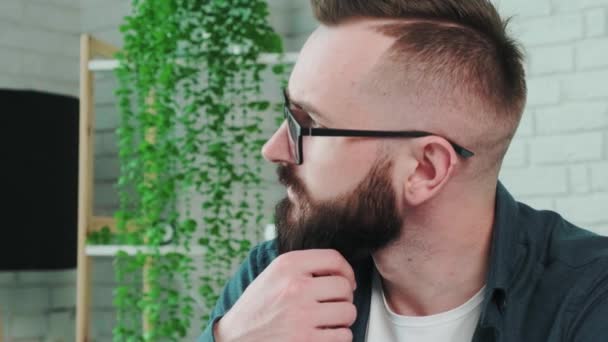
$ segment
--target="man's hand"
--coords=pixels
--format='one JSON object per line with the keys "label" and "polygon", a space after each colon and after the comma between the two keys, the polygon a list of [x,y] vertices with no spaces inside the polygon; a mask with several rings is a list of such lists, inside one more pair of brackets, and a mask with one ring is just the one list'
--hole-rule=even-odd
{"label": "man's hand", "polygon": [[336,250],[304,250],[283,254],[276,259],[252,282],[232,308],[214,327],[214,334],[217,342],[274,341],[288,342],[303,341],[335,342],[352,341],[352,333],[349,327],[353,324],[356,318],[356,309],[353,303],[353,292],[356,286],[354,272],[346,260]]}

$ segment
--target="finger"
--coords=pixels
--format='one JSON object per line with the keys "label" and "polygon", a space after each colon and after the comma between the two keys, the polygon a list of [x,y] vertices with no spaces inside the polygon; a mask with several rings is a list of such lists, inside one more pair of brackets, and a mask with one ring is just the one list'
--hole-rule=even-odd
{"label": "finger", "polygon": [[350,327],[355,322],[357,314],[356,308],[351,302],[331,302],[327,303],[319,303],[316,311],[316,315],[313,319],[317,328],[327,328]]}
{"label": "finger", "polygon": [[335,250],[324,249],[326,250],[304,250],[291,252],[281,255],[285,263],[289,264],[290,268],[302,274],[313,276],[323,276],[336,275],[343,276],[351,282],[353,289],[357,288],[353,269],[343,256]]}
{"label": "finger", "polygon": [[317,277],[312,280],[308,289],[307,290],[313,297],[313,299],[319,302],[331,302],[344,301],[352,303],[353,301],[353,289],[349,280],[342,276],[324,276],[322,277]]}
{"label": "finger", "polygon": [[328,342],[352,342],[353,338],[352,331],[348,328],[336,328],[334,329],[317,329],[316,334],[315,332],[316,337],[313,341]]}

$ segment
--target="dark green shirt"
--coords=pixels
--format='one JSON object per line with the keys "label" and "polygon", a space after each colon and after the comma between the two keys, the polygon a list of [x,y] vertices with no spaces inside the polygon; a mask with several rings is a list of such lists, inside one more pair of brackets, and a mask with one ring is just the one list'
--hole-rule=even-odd
{"label": "dark green shirt", "polygon": [[[608,238],[599,236],[571,224],[554,212],[535,210],[515,200],[499,182],[497,192],[489,272],[487,276],[486,293],[479,322],[472,342],[539,342],[543,341],[608,342]],[[213,342],[212,325],[229,310],[246,288],[277,256],[276,243],[272,241],[257,246],[226,286],[213,312],[212,317],[199,342]],[[356,322],[351,327],[355,342],[365,342],[370,306],[373,263],[371,257],[353,266],[358,286],[355,292],[354,299],[358,314]]]}

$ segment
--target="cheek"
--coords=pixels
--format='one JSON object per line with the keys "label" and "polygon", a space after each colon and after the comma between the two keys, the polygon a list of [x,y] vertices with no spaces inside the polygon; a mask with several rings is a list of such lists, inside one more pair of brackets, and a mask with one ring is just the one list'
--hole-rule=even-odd
{"label": "cheek", "polygon": [[304,182],[309,193],[313,200],[321,201],[334,199],[353,190],[367,175],[377,158],[375,145],[373,141],[357,140],[351,140],[341,137],[313,137],[304,139],[303,145],[304,155],[304,162],[300,169],[300,176]]}

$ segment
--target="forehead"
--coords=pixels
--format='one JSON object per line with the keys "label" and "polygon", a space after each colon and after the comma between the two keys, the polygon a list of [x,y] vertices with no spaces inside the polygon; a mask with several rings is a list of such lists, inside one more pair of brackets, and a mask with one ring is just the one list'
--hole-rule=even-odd
{"label": "forehead", "polygon": [[364,101],[361,96],[362,83],[394,40],[375,32],[371,26],[378,23],[363,20],[331,27],[321,26],[310,36],[302,49],[289,81],[289,92],[292,99],[300,102],[312,103],[327,116],[332,115],[336,116],[348,114],[350,118],[360,114]]}

